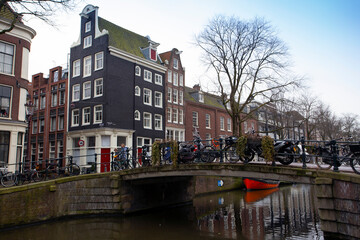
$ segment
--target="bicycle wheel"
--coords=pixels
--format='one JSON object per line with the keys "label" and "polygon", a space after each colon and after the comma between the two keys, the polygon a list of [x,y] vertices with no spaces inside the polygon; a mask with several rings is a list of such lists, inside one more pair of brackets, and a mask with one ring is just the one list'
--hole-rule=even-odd
{"label": "bicycle wheel", "polygon": [[80,173],[80,167],[75,163],[73,163],[66,166],[66,168],[67,172],[71,175],[79,175]]}
{"label": "bicycle wheel", "polygon": [[330,169],[333,166],[330,163],[331,160],[330,159],[319,156],[316,156],[315,158],[315,162],[318,167],[318,168],[326,170]]}
{"label": "bicycle wheel", "polygon": [[358,174],[360,174],[360,159],[359,157],[357,158],[351,158],[350,163],[350,165],[355,173]]}
{"label": "bicycle wheel", "polygon": [[114,161],[113,164],[113,170],[115,171],[119,171],[120,169],[120,165],[118,161]]}
{"label": "bicycle wheel", "polygon": [[249,163],[248,162],[252,161],[255,155],[255,153],[252,149],[246,148],[244,154],[244,156],[240,157],[240,160],[245,163]]}
{"label": "bicycle wheel", "polygon": [[204,151],[200,152],[201,156],[200,154],[200,160],[203,162],[207,163],[211,163],[215,160],[214,153],[213,154],[212,149],[204,149]]}
{"label": "bicycle wheel", "polygon": [[31,177],[31,178],[34,182],[38,182],[42,180],[38,172],[37,171],[33,173]]}
{"label": "bicycle wheel", "polygon": [[236,147],[234,146],[231,147],[225,151],[225,158],[227,162],[234,163],[238,162],[240,159],[240,158],[236,151]]}
{"label": "bicycle wheel", "polygon": [[1,177],[1,185],[5,187],[9,187],[14,186],[17,184],[17,175],[14,173],[9,172],[11,173],[7,173]]}

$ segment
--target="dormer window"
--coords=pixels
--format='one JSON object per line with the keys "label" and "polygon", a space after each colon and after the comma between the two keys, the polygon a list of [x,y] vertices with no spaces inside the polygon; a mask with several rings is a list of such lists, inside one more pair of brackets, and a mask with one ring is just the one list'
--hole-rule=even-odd
{"label": "dormer window", "polygon": [[204,103],[204,94],[201,92],[199,92],[199,102]]}
{"label": "dormer window", "polygon": [[90,21],[86,23],[85,26],[85,31],[86,33],[91,31],[91,22]]}
{"label": "dormer window", "polygon": [[156,51],[157,50],[150,48],[150,49],[150,56],[151,60],[156,61],[157,59],[156,54],[157,56]]}

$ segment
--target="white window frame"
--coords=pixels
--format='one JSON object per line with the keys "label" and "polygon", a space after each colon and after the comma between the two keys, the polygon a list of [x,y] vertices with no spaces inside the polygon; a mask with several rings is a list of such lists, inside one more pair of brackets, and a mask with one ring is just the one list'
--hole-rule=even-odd
{"label": "white window frame", "polygon": [[199,102],[204,103],[204,94],[201,92],[199,92]]}
{"label": "white window frame", "polygon": [[[103,122],[103,106],[101,105],[97,105],[95,106],[94,107],[94,112],[93,116],[94,114],[93,118],[94,124],[98,124]],[[97,117],[97,113],[101,113],[101,121],[96,119]],[[101,107],[101,111],[96,109],[99,107]]]}
{"label": "white window frame", "polygon": [[183,105],[184,101],[183,102],[183,97],[184,95],[182,90],[180,90],[179,93],[179,104],[182,105]]}
{"label": "white window frame", "polygon": [[184,86],[184,78],[183,74],[179,74],[179,86]]}
{"label": "white window frame", "polygon": [[[163,97],[162,92],[155,91],[154,94],[154,99],[155,97],[154,102],[155,100],[154,105],[155,107],[162,108],[163,106]],[[157,104],[157,101],[158,99],[160,104]]]}
{"label": "white window frame", "polygon": [[167,122],[171,123],[172,121],[172,109],[173,108],[169,107],[167,109]]}
{"label": "white window frame", "polygon": [[144,80],[150,82],[152,82],[152,72],[147,70],[144,70]]}
{"label": "white window frame", "polygon": [[168,93],[167,94],[168,98],[168,102],[171,103],[172,101],[172,88],[170,87],[168,87]]}
{"label": "white window frame", "polygon": [[136,66],[135,69],[135,75],[137,76],[141,76],[141,70],[140,66]]}
{"label": "white window frame", "polygon": [[174,58],[173,61],[173,67],[174,69],[178,69],[178,59]]}
{"label": "white window frame", "polygon": [[179,117],[178,115],[179,120],[178,123],[180,124],[184,124],[184,120],[183,122],[184,116],[184,110],[183,109],[179,109]]}
{"label": "white window frame", "polygon": [[[143,91],[143,103],[146,105],[152,106],[152,91],[150,89],[144,88]],[[146,101],[146,100],[148,96],[149,102]],[[147,92],[150,94],[145,93]]]}
{"label": "white window frame", "polygon": [[94,71],[100,70],[103,69],[104,63],[104,52],[99,52],[95,54],[95,66]]}
{"label": "white window frame", "polygon": [[[198,126],[199,123],[198,112],[193,111],[192,114],[192,123],[193,127],[198,127],[199,125]],[[197,125],[194,125],[194,121],[195,119],[195,124]]]}
{"label": "white window frame", "polygon": [[177,108],[173,108],[172,113],[172,117],[173,123],[178,123],[178,109]]}
{"label": "white window frame", "polygon": [[75,77],[80,76],[81,70],[81,63],[80,59],[78,59],[74,61],[73,64],[73,77]]}
{"label": "white window frame", "polygon": [[[91,109],[90,107],[86,107],[82,109],[82,125],[90,125],[91,119]],[[85,118],[85,110],[89,110],[89,112],[87,113],[86,114],[88,114],[88,117],[87,116],[88,121],[87,122],[85,121],[86,117]]]}
{"label": "white window frame", "polygon": [[178,74],[179,73],[175,72],[173,74],[173,84],[174,86],[178,86]]}
{"label": "white window frame", "polygon": [[[155,130],[163,130],[162,124],[163,125],[162,119],[162,115],[158,114],[155,114],[154,117],[154,121],[155,125],[154,123],[155,127],[154,125]],[[160,123],[160,126],[157,127],[157,123]]]}
{"label": "white window frame", "polygon": [[[83,60],[84,67],[83,70],[83,77],[86,77],[91,76],[91,70],[92,60],[91,56],[86,56]],[[86,61],[89,60],[89,62]]]}
{"label": "white window frame", "polygon": [[205,125],[206,129],[211,129],[211,118],[210,114],[205,114]]}
{"label": "white window frame", "polygon": [[174,104],[178,104],[178,89],[173,89],[173,102]]}
{"label": "white window frame", "polygon": [[141,90],[139,86],[135,86],[135,96],[141,96]]}
{"label": "white window frame", "polygon": [[92,46],[92,35],[90,35],[85,37],[84,38],[84,43],[83,41],[84,47],[83,45],[84,50],[86,48],[88,48]]}
{"label": "white window frame", "polygon": [[[73,102],[81,100],[80,99],[80,84],[75,84],[74,86],[73,84],[72,91],[72,100]],[[78,90],[75,90],[76,87],[78,87]],[[77,95],[78,97],[75,96]],[[77,93],[79,94],[76,94]]]}
{"label": "white window frame", "polygon": [[[84,82],[83,85],[83,98],[82,98],[83,100],[88,99],[92,98],[91,97],[91,81],[86,81],[88,82]],[[90,94],[88,95],[90,96],[86,96],[86,93]]]}
{"label": "white window frame", "polygon": [[160,85],[162,85],[162,76],[158,74],[155,74],[155,84]]}
{"label": "white window frame", "polygon": [[[71,119],[71,126],[74,127],[79,126],[79,109],[74,109],[72,110]],[[75,115],[75,113],[77,110],[77,115]],[[77,121],[74,120],[76,119]]]}
{"label": "white window frame", "polygon": [[91,30],[91,21],[87,21],[89,22],[86,22],[85,27],[85,33],[92,31]]}
{"label": "white window frame", "polygon": [[170,70],[168,70],[168,82],[171,83],[172,83],[172,71]]}
{"label": "white window frame", "polygon": [[227,118],[227,131],[230,132],[231,132],[231,118]]}
{"label": "white window frame", "polygon": [[[99,97],[103,95],[103,90],[104,92],[103,85],[103,79],[101,78],[94,80],[94,97]],[[101,88],[101,93],[98,93],[98,88]]]}
{"label": "white window frame", "polygon": [[[4,42],[0,41],[1,44],[4,44],[5,51],[1,53],[7,56],[11,56],[11,69],[11,73],[5,71],[1,71],[1,74],[9,75],[13,76],[14,74],[15,63],[16,51],[16,45],[6,42]],[[13,49],[12,53],[6,51],[6,46],[11,46]],[[10,65],[10,63],[8,63],[4,61],[2,61],[1,64],[6,65]]]}
{"label": "white window frame", "polygon": [[134,115],[134,119],[138,121],[142,120],[141,119],[141,116],[139,111],[137,110],[135,110]]}
{"label": "white window frame", "polygon": [[[144,112],[143,115],[143,128],[146,129],[152,129],[152,114],[148,112]],[[147,121],[149,122],[149,126],[145,125]],[[150,117],[146,117],[147,114]]]}
{"label": "white window frame", "polygon": [[223,131],[225,130],[225,122],[223,121],[225,121],[224,117],[220,116],[220,130]]}

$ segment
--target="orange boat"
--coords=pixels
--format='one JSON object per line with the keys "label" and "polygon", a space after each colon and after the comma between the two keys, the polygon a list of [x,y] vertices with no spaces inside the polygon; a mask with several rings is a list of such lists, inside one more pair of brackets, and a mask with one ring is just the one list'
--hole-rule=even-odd
{"label": "orange boat", "polygon": [[270,189],[278,187],[280,182],[275,180],[256,179],[252,178],[243,178],[243,181],[247,190],[255,190]]}
{"label": "orange boat", "polygon": [[271,189],[260,190],[254,191],[247,191],[244,196],[244,199],[246,203],[251,203],[259,201],[263,199],[273,193],[279,190],[279,188],[273,188]]}

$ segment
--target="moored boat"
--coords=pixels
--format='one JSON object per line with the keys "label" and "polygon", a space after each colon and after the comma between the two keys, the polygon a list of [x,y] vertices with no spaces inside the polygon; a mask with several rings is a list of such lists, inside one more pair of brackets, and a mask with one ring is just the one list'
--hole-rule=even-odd
{"label": "moored boat", "polygon": [[253,178],[243,178],[243,182],[247,190],[256,190],[269,189],[278,187],[280,182],[276,180],[257,179]]}
{"label": "moored boat", "polygon": [[253,191],[247,191],[244,196],[244,199],[246,203],[251,203],[259,201],[263,199],[273,193],[278,191],[280,189],[278,188],[271,188],[273,189],[268,189]]}

